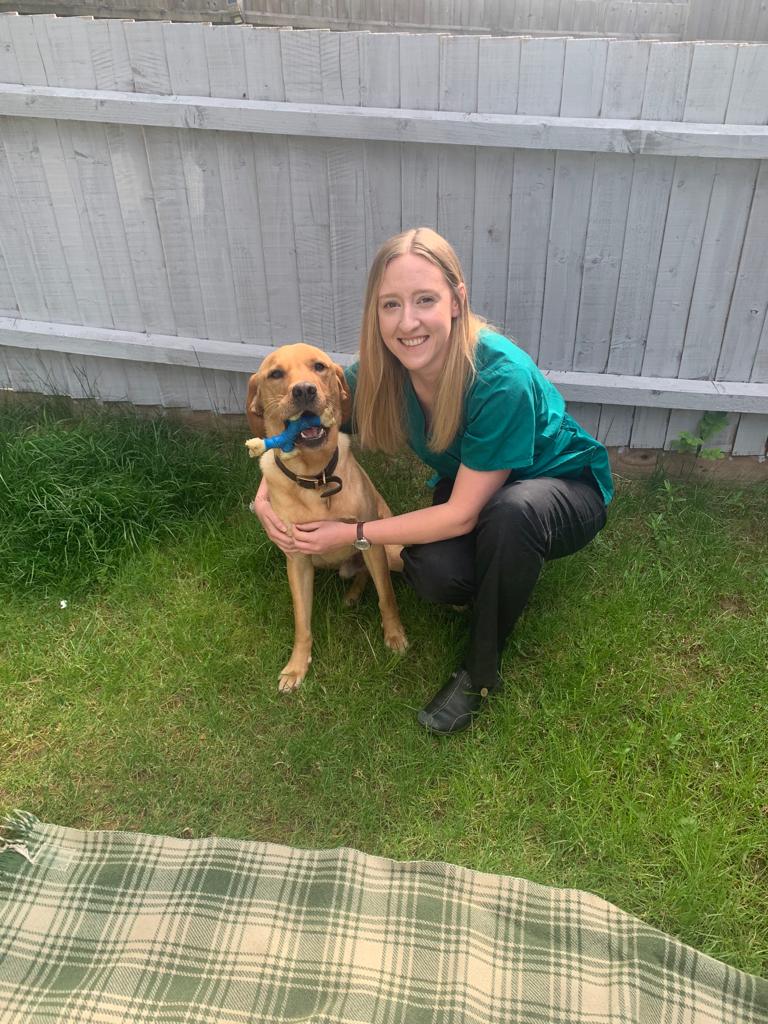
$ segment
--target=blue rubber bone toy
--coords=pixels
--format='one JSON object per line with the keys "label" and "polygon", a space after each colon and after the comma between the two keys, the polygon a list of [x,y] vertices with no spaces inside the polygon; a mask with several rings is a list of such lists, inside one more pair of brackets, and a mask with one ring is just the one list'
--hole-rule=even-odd
{"label": "blue rubber bone toy", "polygon": [[329,426],[335,421],[331,410],[324,410],[322,417],[312,414],[304,414],[294,420],[289,421],[284,431],[276,435],[266,438],[252,438],[245,442],[251,457],[259,457],[270,449],[278,448],[288,456],[295,454],[295,440],[302,431],[310,427]]}

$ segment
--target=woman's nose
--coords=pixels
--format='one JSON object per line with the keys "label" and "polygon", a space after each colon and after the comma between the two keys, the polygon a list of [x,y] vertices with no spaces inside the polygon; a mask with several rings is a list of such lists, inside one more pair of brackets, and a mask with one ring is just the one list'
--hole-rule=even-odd
{"label": "woman's nose", "polygon": [[401,330],[406,331],[419,325],[419,318],[416,309],[409,304],[404,304],[402,308],[400,322]]}

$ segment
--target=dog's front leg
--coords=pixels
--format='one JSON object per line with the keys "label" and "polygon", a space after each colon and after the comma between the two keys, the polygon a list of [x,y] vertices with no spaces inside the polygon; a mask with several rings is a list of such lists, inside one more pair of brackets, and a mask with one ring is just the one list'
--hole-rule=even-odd
{"label": "dog's front leg", "polygon": [[404,651],[408,645],[406,635],[400,619],[399,612],[391,580],[386,551],[383,547],[375,545],[363,552],[364,560],[374,582],[378,594],[385,644],[393,650]]}
{"label": "dog's front leg", "polygon": [[312,636],[311,629],[314,577],[314,567],[311,556],[296,554],[287,556],[287,569],[294,610],[294,647],[289,661],[279,675],[279,692],[290,692],[296,690],[301,684],[307,673],[311,659]]}

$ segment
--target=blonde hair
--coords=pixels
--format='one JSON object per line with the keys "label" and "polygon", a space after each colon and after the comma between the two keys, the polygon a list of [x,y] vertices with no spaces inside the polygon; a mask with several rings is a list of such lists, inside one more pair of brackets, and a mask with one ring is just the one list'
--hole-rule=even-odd
{"label": "blonde hair", "polygon": [[355,392],[354,415],[362,446],[393,453],[406,444],[405,414],[405,380],[407,371],[384,344],[379,325],[378,298],[383,276],[389,263],[399,256],[411,253],[421,256],[440,269],[459,307],[459,313],[452,321],[446,361],[438,384],[428,442],[429,449],[435,452],[445,451],[462,425],[464,394],[475,373],[474,354],[478,332],[486,322],[470,310],[460,262],[452,246],[439,234],[425,226],[403,232],[391,238],[381,246],[373,261],[368,277],[360,339],[360,363]]}

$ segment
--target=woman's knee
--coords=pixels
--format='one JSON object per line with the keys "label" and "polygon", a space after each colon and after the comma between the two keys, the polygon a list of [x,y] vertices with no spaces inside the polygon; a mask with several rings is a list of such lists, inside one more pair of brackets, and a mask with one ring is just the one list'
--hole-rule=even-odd
{"label": "woman's knee", "polygon": [[515,482],[504,487],[490,500],[481,513],[478,525],[483,534],[495,537],[504,535],[505,545],[514,544],[520,549],[528,549],[546,558],[557,557],[577,550],[589,541],[606,522],[605,506],[600,495],[584,481],[578,480],[543,477]]}
{"label": "woman's knee", "polygon": [[497,491],[482,509],[478,518],[478,526],[482,529],[495,528],[518,537],[537,533],[541,526],[543,509],[547,501],[546,488],[541,480],[523,480],[508,484]]}

